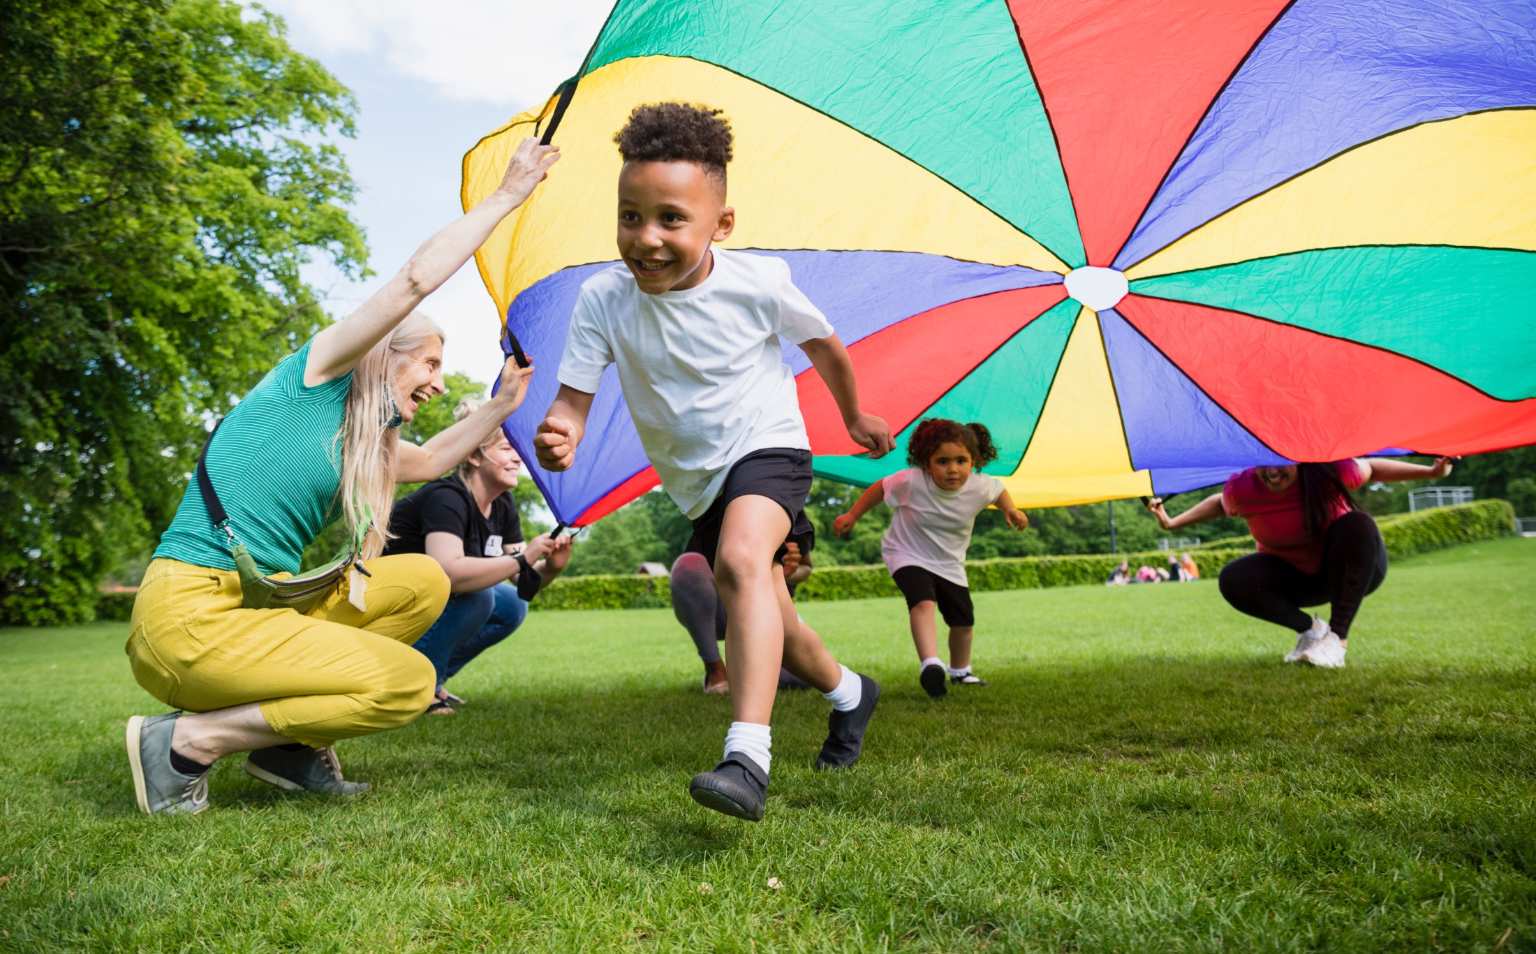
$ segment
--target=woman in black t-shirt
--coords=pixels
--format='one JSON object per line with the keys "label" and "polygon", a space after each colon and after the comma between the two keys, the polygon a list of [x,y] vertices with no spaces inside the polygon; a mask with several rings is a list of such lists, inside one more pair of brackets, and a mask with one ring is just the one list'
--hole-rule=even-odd
{"label": "woman in black t-shirt", "polygon": [[[413,646],[431,660],[437,672],[437,698],[428,711],[434,714],[452,714],[463,699],[447,692],[444,684],[470,661],[517,629],[527,616],[528,602],[540,586],[561,573],[570,557],[570,537],[552,543],[546,534],[524,544],[519,519],[510,492],[521,470],[521,460],[503,433],[498,430],[463,462],[456,473],[427,484],[397,502],[392,513],[390,553],[426,553],[438,561],[450,579],[451,594],[441,616]],[[455,414],[466,417],[475,408],[466,401]]]}

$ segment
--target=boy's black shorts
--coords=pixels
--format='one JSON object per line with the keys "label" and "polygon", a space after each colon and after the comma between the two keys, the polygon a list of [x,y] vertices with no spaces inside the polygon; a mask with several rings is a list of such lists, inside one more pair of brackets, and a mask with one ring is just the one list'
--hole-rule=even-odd
{"label": "boy's black shorts", "polygon": [[[797,543],[802,555],[809,554],[814,545],[814,528],[803,511],[812,481],[811,453],[807,450],[787,448],[769,448],[750,453],[732,465],[719,495],[706,512],[692,522],[693,532],[684,550],[702,554],[713,570],[725,511],[731,501],[741,496],[754,495],[770,498],[780,505],[790,518],[791,528],[785,542]],[[782,545],[774,556],[775,563],[781,561],[786,549]]]}
{"label": "boy's black shorts", "polygon": [[909,564],[893,572],[893,579],[905,598],[909,609],[926,600],[935,602],[946,625],[953,627],[974,627],[974,609],[969,589],[943,578],[922,567]]}

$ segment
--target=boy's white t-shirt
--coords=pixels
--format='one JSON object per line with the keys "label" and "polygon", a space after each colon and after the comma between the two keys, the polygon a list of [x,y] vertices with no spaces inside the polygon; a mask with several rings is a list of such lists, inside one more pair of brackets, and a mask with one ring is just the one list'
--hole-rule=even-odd
{"label": "boy's white t-shirt", "polygon": [[974,471],[959,490],[949,491],[939,488],[923,468],[911,467],[883,478],[884,501],[893,509],[892,521],[882,540],[882,556],[891,573],[906,566],[919,566],[959,586],[968,586],[965,562],[976,516],[1002,494],[1005,485],[997,478]]}
{"label": "boy's white t-shirt", "polygon": [[714,248],[712,271],[701,284],[689,289],[653,295],[642,292],[623,263],[597,273],[583,284],[574,309],[558,376],[562,385],[593,394],[607,365],[616,363],[623,392],[642,444],[667,493],[691,520],[701,516],[719,493],[730,467],[750,452],[775,447],[810,449],[791,370],[783,361],[780,337],[796,344],[835,333],[827,319],[792,282],[788,265],[780,258]]}

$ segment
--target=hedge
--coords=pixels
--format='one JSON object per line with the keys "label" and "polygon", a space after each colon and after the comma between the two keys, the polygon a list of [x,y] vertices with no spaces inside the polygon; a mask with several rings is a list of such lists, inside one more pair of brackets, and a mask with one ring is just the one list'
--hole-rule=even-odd
{"label": "hedge", "polygon": [[[1515,517],[1512,505],[1500,499],[1487,499],[1466,504],[1382,516],[1377,518],[1390,558],[1397,559],[1420,553],[1515,533]],[[1252,536],[1237,536],[1208,541],[1190,549],[1193,554],[1208,549],[1253,549],[1254,543]]]}
{"label": "hedge", "polygon": [[[1503,500],[1484,500],[1468,504],[1384,517],[1379,521],[1390,556],[1397,560],[1408,555],[1511,534],[1515,528],[1513,508]],[[1167,551],[1150,551],[1145,553],[1047,556],[968,561],[968,574],[972,590],[983,591],[1102,583],[1122,559],[1134,567],[1144,563],[1161,567],[1169,560]],[[537,598],[543,609],[601,609],[664,607],[670,605],[666,578],[631,576],[561,577]],[[870,566],[835,566],[820,568],[798,589],[798,600],[817,601],[893,596],[898,593],[883,564]],[[1253,551],[1251,536],[1214,541],[1190,550],[1204,578],[1214,578],[1228,562]]]}
{"label": "hedge", "polygon": [[[1492,499],[1381,518],[1379,522],[1388,551],[1393,559],[1515,533],[1514,511],[1507,501]],[[1169,555],[1165,550],[1139,553],[1047,556],[969,561],[967,565],[971,589],[981,591],[1101,584],[1118,564],[1165,566]],[[670,606],[670,591],[666,577],[596,575],[559,578],[538,596],[536,605],[543,610],[664,608]],[[832,566],[818,569],[798,590],[797,599],[807,602],[893,596],[899,593],[883,565],[864,566]],[[1189,549],[1204,578],[1214,578],[1227,563],[1252,551],[1252,537],[1232,537],[1203,544]],[[96,611],[99,619],[127,620],[131,611],[133,593],[103,594]]]}

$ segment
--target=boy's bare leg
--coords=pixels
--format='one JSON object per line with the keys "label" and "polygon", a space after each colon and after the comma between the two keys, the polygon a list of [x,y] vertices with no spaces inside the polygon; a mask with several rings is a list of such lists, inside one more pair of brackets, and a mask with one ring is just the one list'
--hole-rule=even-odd
{"label": "boy's bare leg", "polygon": [[774,569],[777,581],[778,598],[784,635],[783,667],[823,693],[832,692],[843,677],[841,667],[820,638],[819,634],[801,619],[783,581],[782,567],[776,565]]}
{"label": "boy's bare leg", "polygon": [[726,641],[733,721],[769,725],[783,656],[785,627],[776,590],[783,590],[782,570],[774,565],[773,556],[790,530],[789,517],[779,504],[764,496],[748,495],[732,499],[725,510],[715,562],[715,578],[727,615]]}
{"label": "boy's bare leg", "polygon": [[964,627],[951,627],[949,633],[950,665],[953,669],[962,670],[970,667],[974,628],[968,626]]}

